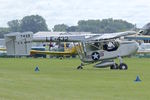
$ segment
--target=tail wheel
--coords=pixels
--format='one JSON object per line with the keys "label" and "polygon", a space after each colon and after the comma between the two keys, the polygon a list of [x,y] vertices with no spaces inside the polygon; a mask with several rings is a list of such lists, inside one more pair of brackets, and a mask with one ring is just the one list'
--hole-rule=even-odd
{"label": "tail wheel", "polygon": [[118,69],[118,64],[116,62],[115,64],[110,66],[110,69]]}
{"label": "tail wheel", "polygon": [[77,69],[83,69],[83,67],[82,66],[78,66]]}
{"label": "tail wheel", "polygon": [[119,66],[119,69],[122,70],[127,70],[128,68],[128,67],[125,63],[121,63]]}

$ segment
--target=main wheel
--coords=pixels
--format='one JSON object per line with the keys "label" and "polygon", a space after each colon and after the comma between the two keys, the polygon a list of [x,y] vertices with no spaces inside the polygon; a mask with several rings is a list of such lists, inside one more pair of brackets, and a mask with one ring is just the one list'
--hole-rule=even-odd
{"label": "main wheel", "polygon": [[119,69],[122,70],[127,70],[128,68],[128,67],[125,63],[121,63],[119,66]]}
{"label": "main wheel", "polygon": [[118,69],[118,64],[116,62],[115,64],[110,66],[110,69]]}
{"label": "main wheel", "polygon": [[83,67],[82,66],[78,66],[77,69],[83,69]]}

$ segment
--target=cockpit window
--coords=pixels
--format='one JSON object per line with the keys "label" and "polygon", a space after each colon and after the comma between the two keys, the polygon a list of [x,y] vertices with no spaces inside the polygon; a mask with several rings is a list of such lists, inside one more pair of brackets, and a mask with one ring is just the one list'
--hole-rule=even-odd
{"label": "cockpit window", "polygon": [[116,42],[109,42],[104,44],[103,46],[103,50],[110,51],[114,51],[118,49],[119,45],[119,43],[115,41]]}
{"label": "cockpit window", "polygon": [[112,41],[110,42],[99,42],[91,43],[87,43],[85,44],[85,48],[87,52],[90,51],[104,50],[107,51],[114,51],[118,49],[119,45],[120,44],[116,41]]}
{"label": "cockpit window", "polygon": [[92,51],[101,50],[102,48],[102,44],[97,42],[95,43],[90,43],[86,44],[86,50],[88,51]]}

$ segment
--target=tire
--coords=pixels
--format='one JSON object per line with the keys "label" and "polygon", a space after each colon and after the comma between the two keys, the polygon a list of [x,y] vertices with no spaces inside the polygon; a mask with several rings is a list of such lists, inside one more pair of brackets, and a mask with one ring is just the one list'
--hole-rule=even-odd
{"label": "tire", "polygon": [[116,62],[115,65],[111,65],[110,68],[111,69],[118,69],[118,64]]}
{"label": "tire", "polygon": [[125,63],[121,63],[119,66],[119,69],[122,70],[127,70],[128,68],[128,67]]}

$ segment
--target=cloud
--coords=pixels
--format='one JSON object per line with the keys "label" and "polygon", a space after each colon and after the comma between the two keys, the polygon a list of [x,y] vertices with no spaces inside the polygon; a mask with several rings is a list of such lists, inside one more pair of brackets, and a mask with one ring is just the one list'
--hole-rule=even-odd
{"label": "cloud", "polygon": [[126,1],[118,0],[89,0],[91,1],[83,0],[75,0],[77,1],[71,0],[1,0],[0,3],[0,26],[7,26],[7,22],[14,19],[21,19],[25,16],[34,14],[38,14],[42,16],[46,19],[49,28],[51,28],[56,24],[60,24],[62,23],[70,25],[76,25],[78,21],[78,20],[89,19],[101,19],[106,18],[123,19],[128,21],[134,24],[137,24],[138,27],[141,27],[148,22],[150,22],[150,1],[148,0],[124,0]]}

